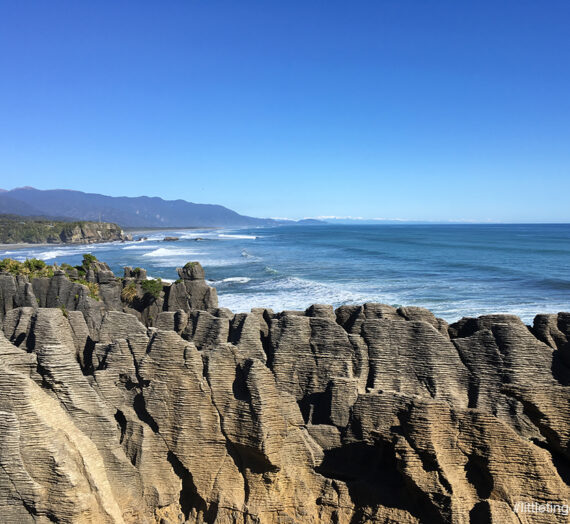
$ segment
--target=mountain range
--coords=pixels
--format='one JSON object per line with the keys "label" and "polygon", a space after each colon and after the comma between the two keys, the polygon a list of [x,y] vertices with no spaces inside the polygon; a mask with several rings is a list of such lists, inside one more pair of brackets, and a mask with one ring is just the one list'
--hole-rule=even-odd
{"label": "mountain range", "polygon": [[[40,190],[30,187],[23,187],[10,190],[0,190],[0,214],[16,214],[24,216],[33,216],[58,217],[79,220],[101,221],[116,223],[123,227],[133,228],[142,227],[204,227],[227,226],[267,226],[297,223],[292,221],[258,218],[242,215],[221,205],[192,203],[184,200],[165,200],[161,198],[144,196],[136,197],[113,197],[100,194],[61,189],[51,190]],[[300,223],[314,223],[319,221],[304,220]]]}

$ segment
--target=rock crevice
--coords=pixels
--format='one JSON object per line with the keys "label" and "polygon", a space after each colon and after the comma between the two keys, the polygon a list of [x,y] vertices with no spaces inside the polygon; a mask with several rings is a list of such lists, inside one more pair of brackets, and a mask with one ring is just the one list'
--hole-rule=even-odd
{"label": "rock crevice", "polygon": [[536,517],[513,512],[516,501],[568,502],[570,494],[570,379],[567,355],[570,336],[570,314],[538,315],[530,329],[514,316],[492,315],[448,325],[425,310],[373,304],[337,308],[315,305],[303,312],[260,310],[237,314],[217,306],[214,291],[206,285],[200,265],[188,265],[180,270],[181,281],[160,291],[151,308],[134,309],[124,301],[127,286],[142,298],[144,272],[127,268],[124,279],[113,279],[103,263],[86,275],[103,290],[98,301],[89,296],[89,289],[63,272],[38,282],[0,273],[2,329],[0,333],[0,510],[3,522],[291,523],[564,522],[565,516]]}

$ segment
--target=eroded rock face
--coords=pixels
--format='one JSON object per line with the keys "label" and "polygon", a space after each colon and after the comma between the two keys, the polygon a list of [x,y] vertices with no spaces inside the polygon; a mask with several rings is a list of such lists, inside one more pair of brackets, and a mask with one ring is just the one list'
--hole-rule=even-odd
{"label": "eroded rock face", "polygon": [[206,284],[205,279],[204,271],[201,265],[197,262],[189,262],[182,268],[177,269],[180,279],[168,288],[168,292],[165,301],[165,310],[168,311],[199,309],[207,310],[218,307],[218,303],[216,290]]}
{"label": "eroded rock face", "polygon": [[[153,327],[142,324],[134,313],[102,308],[100,318],[82,312],[12,302],[3,318],[0,346],[0,509],[1,522],[296,523],[388,523],[566,522],[567,516],[513,513],[516,502],[568,502],[570,495],[570,370],[567,363],[570,314],[539,315],[531,328],[514,316],[496,315],[464,320],[449,326],[425,310],[372,304],[340,307],[335,313],[330,306],[314,305],[305,312],[275,312],[258,309],[235,315],[226,309],[190,307],[189,297],[178,308],[160,312]],[[186,268],[182,283],[205,283],[197,270]]]}
{"label": "eroded rock face", "polygon": [[190,262],[178,270],[181,280],[171,285],[157,282],[158,293],[145,291],[146,269],[124,267],[124,278],[117,278],[106,263],[95,260],[91,260],[78,269],[67,265],[66,269],[55,267],[53,278],[37,277],[30,280],[26,276],[0,272],[0,327],[10,310],[20,307],[45,308],[61,308],[64,312],[79,311],[83,314],[93,341],[98,340],[98,329],[106,311],[121,311],[131,313],[147,326],[156,326],[160,315],[164,312],[182,312],[188,314],[192,311],[206,310],[216,312],[218,304],[216,290],[205,283],[203,267],[197,262]]}

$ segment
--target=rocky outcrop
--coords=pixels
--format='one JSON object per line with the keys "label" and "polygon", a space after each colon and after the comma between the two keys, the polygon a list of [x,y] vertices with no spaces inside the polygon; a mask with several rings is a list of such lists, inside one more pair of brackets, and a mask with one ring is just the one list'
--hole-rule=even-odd
{"label": "rocky outcrop", "polygon": [[132,313],[147,326],[155,325],[161,312],[182,312],[188,314],[192,311],[217,309],[217,291],[206,284],[203,269],[198,262],[190,262],[183,268],[177,269],[181,279],[171,285],[163,283],[159,280],[148,281],[146,269],[125,267],[123,278],[116,277],[106,263],[98,261],[92,255],[87,255],[82,266],[73,267],[68,265],[56,266],[51,272],[52,276],[29,277],[24,274],[16,274],[0,271],[0,327],[9,310],[19,307],[28,307],[61,308],[64,312],[79,311],[83,313],[93,340],[98,340],[98,331],[103,315],[107,311],[122,311]]}
{"label": "rocky outcrop", "polygon": [[[65,311],[61,308],[25,304],[26,281],[9,281],[13,293],[0,336],[0,508],[3,522],[294,523],[391,523],[568,522],[563,513],[514,513],[516,503],[568,504],[570,493],[570,370],[569,366],[570,314],[538,315],[533,326],[525,326],[516,316],[496,315],[464,320],[449,326],[426,310],[373,304],[333,308],[316,304],[304,312],[281,312],[259,309],[240,315],[217,306],[205,287],[201,267],[188,265],[180,270],[181,282],[161,292],[162,308],[152,325],[141,323],[141,312],[106,308],[103,299],[100,319],[85,310]],[[144,281],[141,273],[129,269],[121,286]]]}
{"label": "rocky outcrop", "polygon": [[63,228],[60,237],[62,243],[79,244],[86,244],[102,242],[119,241],[123,241],[132,240],[132,236],[124,232],[117,224],[96,222],[82,222],[72,227]]}
{"label": "rocky outcrop", "polygon": [[192,309],[200,309],[204,310],[217,308],[218,303],[216,290],[210,287],[206,284],[204,271],[201,265],[197,262],[190,262],[182,268],[177,269],[180,279],[169,287],[165,299],[165,310],[170,311],[183,310],[187,312]]}
{"label": "rocky outcrop", "polygon": [[59,244],[90,244],[94,243],[132,240],[132,235],[125,233],[116,223],[82,221],[78,222],[67,222],[42,218],[35,219],[16,215],[0,215],[0,243],[16,244],[21,243],[29,243],[36,244],[40,243]]}

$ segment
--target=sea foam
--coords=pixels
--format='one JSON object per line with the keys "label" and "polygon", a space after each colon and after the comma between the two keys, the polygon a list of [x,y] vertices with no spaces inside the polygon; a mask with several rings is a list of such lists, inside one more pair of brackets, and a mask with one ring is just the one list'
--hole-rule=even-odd
{"label": "sea foam", "polygon": [[251,281],[253,279],[246,277],[229,277],[221,280],[220,282],[229,283],[247,283]]}
{"label": "sea foam", "polygon": [[257,236],[251,235],[228,234],[219,234],[218,236],[219,238],[232,239],[252,239],[254,240],[258,238]]}
{"label": "sea foam", "polygon": [[148,257],[158,257],[156,258],[169,257],[193,256],[205,254],[192,249],[188,248],[178,248],[180,249],[172,248],[165,248],[161,247],[147,253],[145,253],[141,256]]}

